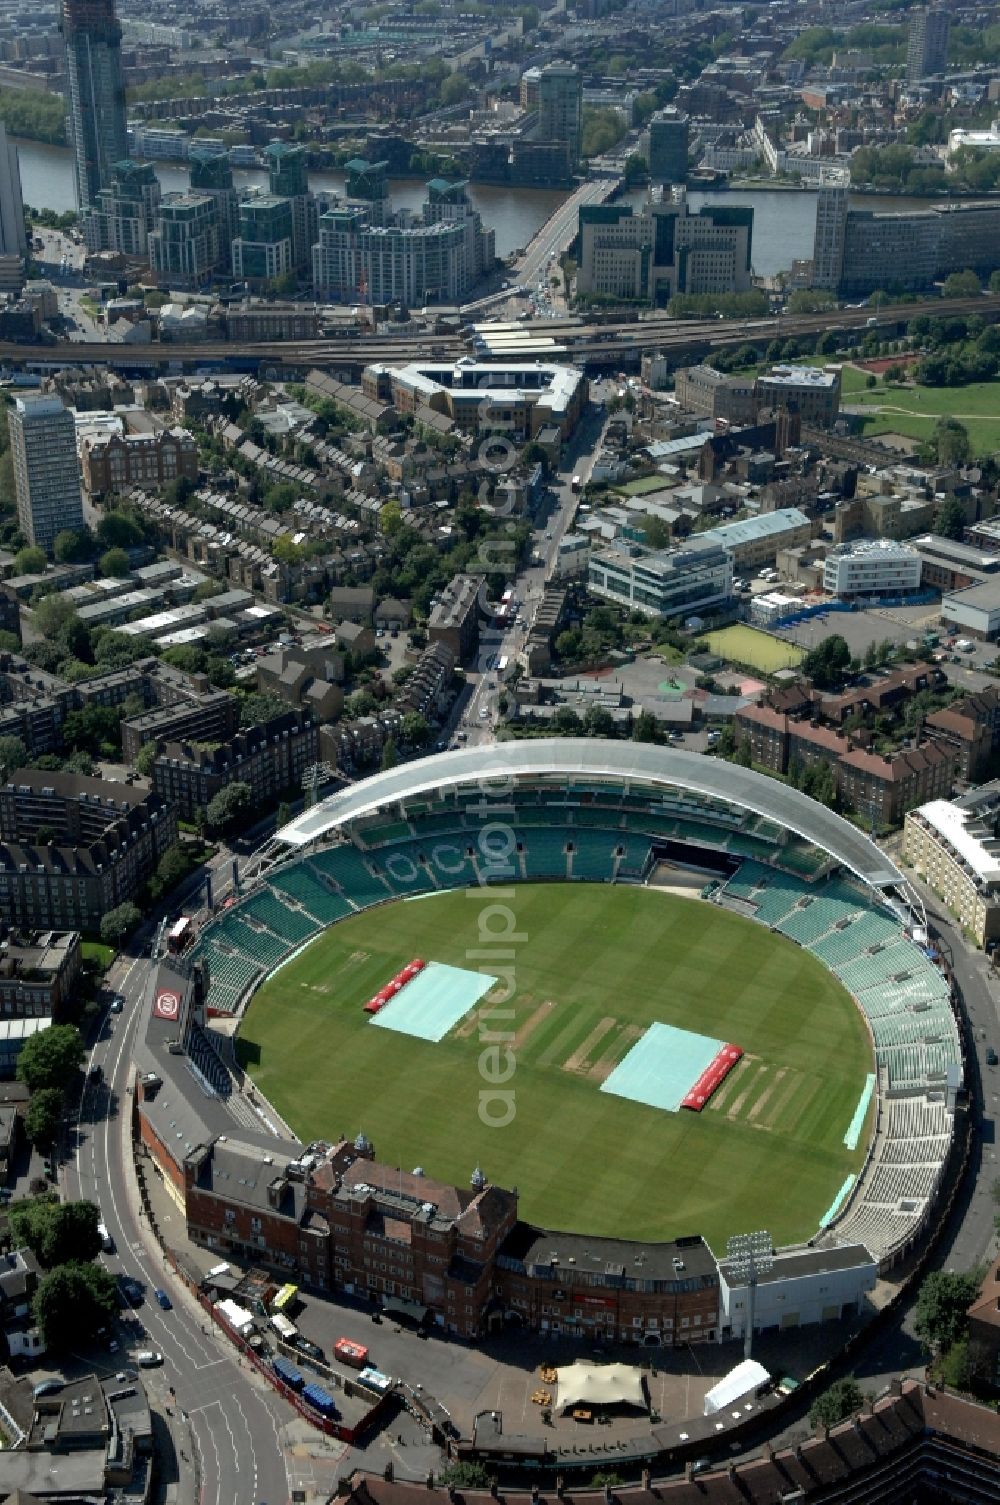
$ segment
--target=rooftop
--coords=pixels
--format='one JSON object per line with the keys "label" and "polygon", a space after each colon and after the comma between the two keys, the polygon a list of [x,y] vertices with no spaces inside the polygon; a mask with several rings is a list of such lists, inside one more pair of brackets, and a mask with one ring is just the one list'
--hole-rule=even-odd
{"label": "rooftop", "polygon": [[948,800],[935,800],[918,808],[917,814],[950,845],[955,852],[973,871],[980,883],[991,886],[1000,883],[1000,841],[992,834],[992,827],[988,825],[971,809],[962,809]]}
{"label": "rooftop", "polygon": [[[505,743],[502,775],[507,779],[561,786],[574,781],[620,784],[625,781],[655,789],[677,788],[713,796],[771,820],[828,852],[873,887],[903,884],[903,875],[886,854],[846,820],[792,788],[761,774],[695,753],[649,745],[566,738]],[[468,747],[421,759],[360,782],[325,799],[281,829],[276,839],[291,848],[302,848],[338,833],[355,819],[406,799],[466,786],[479,787],[498,772],[495,749]]]}

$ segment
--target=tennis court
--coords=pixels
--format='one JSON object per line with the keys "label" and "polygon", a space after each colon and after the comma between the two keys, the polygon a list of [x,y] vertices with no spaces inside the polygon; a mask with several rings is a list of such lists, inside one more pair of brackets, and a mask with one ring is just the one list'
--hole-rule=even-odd
{"label": "tennis court", "polygon": [[396,994],[371,1020],[373,1025],[434,1043],[441,1040],[453,1027],[497,982],[495,977],[447,965],[431,962]]}
{"label": "tennis court", "polygon": [[678,1112],[688,1091],[717,1056],[725,1042],[656,1022],[651,1025],[600,1087],[600,1091],[671,1112]]}

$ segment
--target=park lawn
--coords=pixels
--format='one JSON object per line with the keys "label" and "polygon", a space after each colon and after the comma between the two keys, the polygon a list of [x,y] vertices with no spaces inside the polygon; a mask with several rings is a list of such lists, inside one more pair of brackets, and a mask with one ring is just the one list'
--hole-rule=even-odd
{"label": "park lawn", "polygon": [[781,641],[757,629],[743,625],[735,625],[704,634],[712,652],[735,664],[753,669],[761,673],[773,673],[784,668],[797,666],[805,656],[804,650],[795,644]]}
{"label": "park lawn", "polygon": [[107,971],[116,956],[115,948],[100,941],[91,939],[82,941],[81,946],[81,960],[92,962],[96,968],[102,972]]}
{"label": "park lawn", "polygon": [[[937,420],[936,416],[907,413],[873,412],[872,416],[865,416],[862,420],[862,427],[865,435],[873,437],[888,433],[897,433],[921,443],[932,437]],[[985,455],[1000,450],[1000,414],[997,418],[961,417],[961,421],[968,432],[972,453],[979,455]]]}
{"label": "park lawn", "polygon": [[953,416],[964,422],[966,418],[994,418],[1000,415],[1000,381],[969,384],[963,387],[937,388],[920,386],[902,387],[880,385],[874,389],[861,391],[856,401],[867,406],[880,406],[928,417]]}
{"label": "park lawn", "polygon": [[[498,894],[492,890],[457,891],[380,907],[335,924],[275,974],[254,997],[240,1032],[238,1053],[256,1083],[304,1140],[367,1133],[380,1160],[466,1187],[477,1162],[498,1185],[518,1186],[521,1216],[550,1228],[653,1240],[700,1231],[718,1251],[732,1232],[766,1226],[778,1244],[810,1236],[866,1150],[848,1153],[842,1142],[872,1064],[864,1021],[836,979],[810,953],[748,920],[699,901],[628,887],[549,883],[520,886],[502,900],[515,916],[513,1017],[488,1021],[471,1012],[437,1045],[370,1025],[361,1005],[412,956],[490,971],[480,927],[499,929]],[[600,1083],[655,1019],[743,1046],[745,1057],[702,1113],[669,1113],[599,1092]],[[514,1120],[500,1129],[480,1121],[482,1030],[514,1031]]]}

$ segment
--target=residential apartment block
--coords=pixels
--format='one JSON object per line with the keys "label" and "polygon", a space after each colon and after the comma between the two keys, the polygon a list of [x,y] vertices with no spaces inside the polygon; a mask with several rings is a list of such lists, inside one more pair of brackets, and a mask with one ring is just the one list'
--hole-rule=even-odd
{"label": "residential apartment block", "polygon": [[974,790],[954,800],[936,799],[908,812],[904,823],[903,855],[925,882],[939,894],[967,934],[974,936],[979,947],[1000,939],[1000,840],[997,835],[997,823],[1000,816],[1000,786],[994,783]]}
{"label": "residential apartment block", "polygon": [[288,791],[300,791],[303,774],[318,758],[318,728],[306,712],[293,709],[239,733],[226,742],[205,745],[192,742],[166,742],[153,763],[153,790],[184,819],[193,821],[219,791],[233,782],[244,782],[250,787],[252,806],[259,807]]}
{"label": "residential apartment block", "polygon": [[122,902],[135,899],[165,851],[177,838],[176,812],[155,792],[71,774],[19,769],[0,790],[0,913],[19,928],[99,931],[102,916]]}

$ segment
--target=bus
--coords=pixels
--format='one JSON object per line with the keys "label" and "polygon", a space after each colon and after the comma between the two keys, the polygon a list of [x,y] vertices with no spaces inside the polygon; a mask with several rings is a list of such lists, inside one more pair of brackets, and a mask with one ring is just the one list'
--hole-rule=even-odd
{"label": "bus", "polygon": [[286,1284],[277,1293],[271,1305],[272,1314],[279,1314],[286,1317],[294,1310],[297,1304],[299,1295],[299,1288],[292,1284]]}
{"label": "bus", "polygon": [[182,916],[171,926],[168,936],[168,950],[175,954],[183,951],[193,938],[193,928],[191,918],[187,916]]}
{"label": "bus", "polygon": [[502,627],[508,625],[514,615],[514,593],[512,587],[508,587],[504,592],[500,602],[495,611],[495,626]]}

